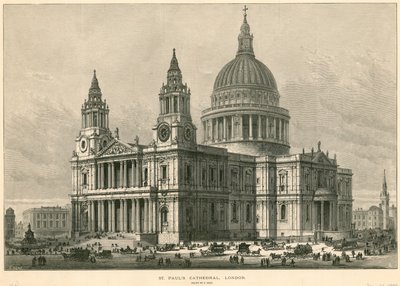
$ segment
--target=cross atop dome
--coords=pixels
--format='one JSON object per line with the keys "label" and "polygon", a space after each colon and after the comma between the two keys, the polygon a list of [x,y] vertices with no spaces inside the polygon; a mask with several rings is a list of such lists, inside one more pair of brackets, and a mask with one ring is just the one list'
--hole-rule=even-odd
{"label": "cross atop dome", "polygon": [[250,27],[248,23],[247,22],[247,12],[248,8],[245,4],[243,9],[244,13],[244,17],[243,22],[240,29],[240,33],[238,38],[239,44],[238,50],[237,54],[249,54],[254,56],[253,47],[253,42],[252,44],[253,39],[253,35],[251,34],[250,33]]}
{"label": "cross atop dome", "polygon": [[247,18],[247,11],[248,9],[246,5],[245,4],[243,9],[244,13],[244,22],[247,23],[246,16]]}

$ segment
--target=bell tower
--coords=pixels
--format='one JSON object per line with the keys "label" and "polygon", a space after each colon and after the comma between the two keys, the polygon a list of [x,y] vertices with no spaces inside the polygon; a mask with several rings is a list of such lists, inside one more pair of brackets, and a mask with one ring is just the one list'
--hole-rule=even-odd
{"label": "bell tower", "polygon": [[387,190],[387,187],[385,169],[384,171],[384,175],[383,179],[382,190],[380,194],[381,205],[383,213],[383,229],[388,229],[389,227],[389,194]]}
{"label": "bell tower", "polygon": [[109,109],[106,100],[102,100],[102,93],[96,75],[96,70],[94,70],[91,85],[88,94],[88,99],[85,99],[81,109],[81,129],[76,139],[75,138],[76,144],[75,153],[81,157],[92,156],[106,146],[112,137],[111,131],[109,129]]}
{"label": "bell tower", "polygon": [[190,88],[182,82],[182,75],[176,55],[175,49],[173,49],[173,54],[167,74],[167,83],[162,85],[159,95],[160,114],[157,119],[157,123],[153,128],[153,138],[158,146],[163,146],[176,145],[190,147],[196,146],[196,128],[192,122],[190,111]]}

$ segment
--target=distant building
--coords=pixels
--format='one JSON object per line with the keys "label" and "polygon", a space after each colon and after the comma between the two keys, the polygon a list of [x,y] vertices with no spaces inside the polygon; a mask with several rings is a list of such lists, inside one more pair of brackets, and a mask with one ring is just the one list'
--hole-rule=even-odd
{"label": "distant building", "polygon": [[12,208],[8,208],[6,211],[4,222],[5,230],[4,235],[5,233],[5,239],[8,240],[15,238],[15,213],[13,209]]}
{"label": "distant building", "polygon": [[18,238],[23,238],[24,236],[24,229],[23,222],[21,221],[16,225],[15,230],[15,237]]}
{"label": "distant building", "polygon": [[353,221],[356,230],[371,229],[377,228],[382,229],[383,229],[383,213],[382,209],[376,206],[371,206],[368,210],[364,210],[361,208],[354,210],[353,211]]}
{"label": "distant building", "polygon": [[364,210],[361,208],[353,210],[353,223],[355,227],[355,230],[371,229],[378,228],[384,230],[397,229],[397,208],[393,205],[389,208],[389,193],[387,190],[386,175],[384,169],[384,175],[383,179],[382,190],[380,193],[380,202],[379,207],[375,206],[371,206],[368,210]]}
{"label": "distant building", "polygon": [[384,171],[384,177],[382,186],[382,190],[380,194],[381,205],[380,203],[380,205],[383,212],[383,228],[381,229],[388,229],[389,227],[389,194],[387,190],[387,185],[386,181],[385,170]]}
{"label": "distant building", "polygon": [[23,228],[27,229],[29,223],[32,229],[36,235],[36,237],[52,237],[69,236],[71,229],[70,211],[66,208],[58,207],[50,207],[32,208],[27,210],[23,212]]}
{"label": "distant building", "polygon": [[393,230],[396,240],[397,238],[397,207],[395,207],[392,203],[392,205],[389,210],[389,229]]}

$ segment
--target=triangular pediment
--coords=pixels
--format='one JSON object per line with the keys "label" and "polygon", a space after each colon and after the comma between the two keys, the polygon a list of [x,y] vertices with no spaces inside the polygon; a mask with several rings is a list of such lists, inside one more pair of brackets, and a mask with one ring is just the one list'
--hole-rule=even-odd
{"label": "triangular pediment", "polygon": [[327,165],[332,165],[332,163],[330,159],[322,152],[318,152],[314,157],[312,161],[316,163]]}
{"label": "triangular pediment", "polygon": [[136,148],[133,147],[128,144],[117,139],[113,139],[115,140],[112,140],[108,146],[107,146],[102,150],[101,150],[97,156],[98,157],[102,156],[115,155],[130,154],[136,152]]}

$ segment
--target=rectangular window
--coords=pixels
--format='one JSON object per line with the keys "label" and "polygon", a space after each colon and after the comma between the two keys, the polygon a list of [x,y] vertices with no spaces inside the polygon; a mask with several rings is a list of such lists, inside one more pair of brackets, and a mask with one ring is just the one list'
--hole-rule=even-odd
{"label": "rectangular window", "polygon": [[45,221],[43,221],[43,228],[47,228],[47,222]]}
{"label": "rectangular window", "polygon": [[52,228],[53,226],[53,221],[49,221],[49,227]]}
{"label": "rectangular window", "polygon": [[64,227],[65,229],[66,225],[66,221],[64,221],[66,220],[62,221],[62,227]]}
{"label": "rectangular window", "polygon": [[56,228],[59,228],[59,221],[56,221]]}
{"label": "rectangular window", "polygon": [[82,181],[83,186],[86,186],[87,184],[87,174],[86,173],[82,174],[83,176],[83,183]]}
{"label": "rectangular window", "polygon": [[189,165],[186,165],[186,181],[189,182],[190,182],[192,178],[192,174],[191,165],[187,164]]}
{"label": "rectangular window", "polygon": [[165,180],[167,179],[167,166],[163,165],[165,166],[161,166],[162,179]]}
{"label": "rectangular window", "polygon": [[37,221],[37,228],[40,228],[40,221]]}

